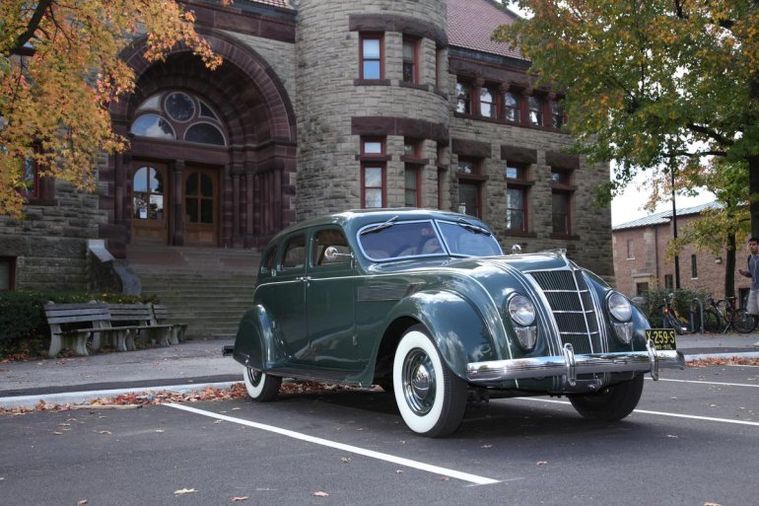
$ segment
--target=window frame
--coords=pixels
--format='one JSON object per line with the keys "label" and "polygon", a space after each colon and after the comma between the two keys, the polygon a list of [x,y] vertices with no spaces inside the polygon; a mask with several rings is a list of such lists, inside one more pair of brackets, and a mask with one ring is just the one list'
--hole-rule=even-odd
{"label": "window frame", "polygon": [[[472,115],[473,105],[473,90],[474,88],[471,83],[457,79],[456,84],[455,94],[456,106],[455,111],[457,114]],[[462,111],[459,110],[459,105],[462,101],[461,96],[459,93],[459,87],[466,90],[466,93],[463,98],[464,110]]]}
{"label": "window frame", "polygon": [[8,270],[9,274],[8,279],[8,288],[4,289],[0,287],[0,292],[12,291],[16,291],[16,272],[17,258],[9,256],[0,256],[0,263],[4,263],[8,265]]}
{"label": "window frame", "polygon": [[[552,201],[552,235],[565,237],[567,236],[571,236],[572,232],[572,215],[571,208],[572,192],[567,190],[562,190],[554,188],[551,193]],[[560,214],[556,212],[554,204],[554,196],[559,196],[564,199],[566,206],[566,213],[562,214],[564,217],[564,231],[558,231],[554,228],[556,224],[555,220],[556,216]]]}
{"label": "window frame", "polygon": [[[385,58],[384,37],[384,33],[370,32],[365,32],[359,34],[359,79],[366,81],[378,81],[384,79],[385,73],[384,62]],[[379,44],[379,58],[377,59],[379,66],[379,76],[370,78],[365,76],[364,65],[367,60],[364,55],[364,42],[368,40],[377,40]],[[368,61],[376,61],[373,58]]]}
{"label": "window frame", "polygon": [[629,260],[633,260],[635,259],[634,252],[634,240],[632,239],[627,239],[626,242],[626,259]]}
{"label": "window frame", "polygon": [[[475,203],[476,214],[465,213],[483,220],[483,182],[487,180],[486,176],[482,175],[483,169],[483,164],[484,160],[480,158],[463,156],[458,157],[456,176],[459,188],[457,193],[459,209],[461,205],[461,185],[476,186]],[[465,173],[459,172],[458,168],[462,162],[471,163],[473,168],[471,173]]]}
{"label": "window frame", "polygon": [[[511,234],[525,234],[529,233],[529,203],[530,189],[532,182],[528,180],[529,164],[506,161],[506,168],[504,171],[504,178],[506,182],[506,214],[505,218],[506,226],[506,233]],[[512,208],[508,206],[508,194],[509,190],[519,190],[522,194],[522,208]],[[522,212],[522,225],[521,229],[517,229],[511,228],[508,224],[511,210],[517,210]],[[516,170],[516,177],[509,177],[510,168]]]}
{"label": "window frame", "polygon": [[696,254],[691,254],[691,279],[698,279],[698,258]]}
{"label": "window frame", "polygon": [[[530,95],[527,99],[527,122],[530,126],[537,127],[543,127],[545,124],[545,120],[544,116],[543,107],[544,102],[541,98],[534,95]],[[537,121],[533,121],[532,114],[535,111]],[[536,105],[535,109],[533,106],[533,101]]]}
{"label": "window frame", "polygon": [[[362,161],[361,166],[360,184],[361,192],[361,209],[378,209],[387,207],[387,162],[371,161]],[[378,169],[381,171],[381,186],[372,186],[370,187],[366,186],[366,173],[367,169]],[[371,190],[379,189],[381,193],[381,207],[367,207],[366,202],[367,190]]]}
{"label": "window frame", "polygon": [[[292,234],[285,239],[282,243],[281,253],[280,253],[277,264],[277,271],[284,273],[289,273],[304,272],[309,258],[309,245],[305,231],[301,230]],[[289,267],[285,266],[285,262],[290,244],[300,238],[302,238],[304,251],[303,263],[301,265]]]}
{"label": "window frame", "polygon": [[[402,39],[402,55],[401,53],[402,64],[401,81],[410,84],[420,84],[420,78],[419,66],[420,60],[420,39],[415,37],[404,35]],[[410,81],[405,79],[405,67],[407,63],[405,52],[406,45],[411,45],[413,51],[411,63],[411,68],[412,76]]]}
{"label": "window frame", "polygon": [[[421,167],[407,163],[404,167],[404,207],[414,207],[418,208],[422,207],[421,202],[421,180],[422,172]],[[407,192],[411,191],[407,185],[406,175],[410,170],[414,172],[414,177],[416,186],[413,190],[415,194],[414,198],[415,202],[413,206],[409,206],[406,200]]]}
{"label": "window frame", "polygon": [[[498,119],[498,94],[489,86],[484,85],[479,88],[479,99],[478,108],[479,116],[493,120]],[[483,108],[483,104],[490,104],[490,115],[484,114]],[[490,95],[491,102],[483,101],[483,93],[486,92]]]}
{"label": "window frame", "polygon": [[[521,102],[519,97],[517,94],[510,91],[503,92],[503,120],[509,123],[516,124],[521,124]],[[515,102],[513,106],[508,105],[506,98],[507,95],[513,97]],[[509,111],[514,111],[514,119],[509,119]]]}

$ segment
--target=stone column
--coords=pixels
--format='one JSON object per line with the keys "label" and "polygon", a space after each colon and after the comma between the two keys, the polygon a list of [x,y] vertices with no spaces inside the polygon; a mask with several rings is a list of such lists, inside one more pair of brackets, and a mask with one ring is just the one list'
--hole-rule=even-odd
{"label": "stone column", "polygon": [[183,212],[183,174],[185,167],[185,160],[175,160],[169,167],[172,177],[171,203],[172,217],[169,224],[170,228],[169,232],[170,238],[170,244],[176,246],[184,246],[184,224],[185,218]]}

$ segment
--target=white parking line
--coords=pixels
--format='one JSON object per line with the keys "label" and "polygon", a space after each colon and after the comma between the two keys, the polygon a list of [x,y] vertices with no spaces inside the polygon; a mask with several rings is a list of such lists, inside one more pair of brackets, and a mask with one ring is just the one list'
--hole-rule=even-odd
{"label": "white parking line", "polygon": [[[759,427],[759,422],[745,421],[711,417],[710,417],[662,412],[646,410],[635,409],[634,413],[680,418],[715,422],[732,424],[745,425]],[[527,397],[515,397],[514,400],[523,400],[537,402],[571,405],[570,401],[561,401],[557,400]]]}
{"label": "white parking line", "polygon": [[497,480],[433,465],[345,444],[273,426],[203,410],[179,404],[169,403],[161,405],[189,412],[254,428],[271,432],[304,441],[396,464],[464,481],[478,485],[486,485],[500,483]]}
{"label": "white parking line", "polygon": [[[698,384],[718,385],[725,386],[751,387],[755,388],[759,388],[759,384],[747,384],[739,383],[717,382],[693,380],[667,379],[661,378],[657,381],[666,382],[691,383]],[[650,377],[646,377],[647,380],[652,380]]]}

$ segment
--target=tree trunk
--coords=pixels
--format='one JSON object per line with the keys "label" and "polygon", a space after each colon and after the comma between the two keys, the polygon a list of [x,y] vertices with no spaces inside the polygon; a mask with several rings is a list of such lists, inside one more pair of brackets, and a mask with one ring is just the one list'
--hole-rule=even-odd
{"label": "tree trunk", "polygon": [[734,232],[727,235],[727,243],[725,265],[725,298],[731,297],[735,296],[735,277],[736,255],[736,235]]}
{"label": "tree trunk", "polygon": [[759,156],[748,157],[749,171],[750,208],[751,224],[751,236],[759,238]]}

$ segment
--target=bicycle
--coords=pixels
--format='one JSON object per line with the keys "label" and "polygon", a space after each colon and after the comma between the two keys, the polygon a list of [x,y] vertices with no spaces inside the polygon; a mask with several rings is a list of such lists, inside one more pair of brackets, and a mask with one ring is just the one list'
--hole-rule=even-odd
{"label": "bicycle", "polygon": [[757,322],[754,316],[747,313],[745,308],[736,308],[735,303],[737,297],[730,297],[716,301],[710,297],[707,302],[707,307],[704,311],[704,329],[710,332],[717,332],[726,333],[731,328],[740,333],[750,333],[756,328]]}
{"label": "bicycle", "polygon": [[679,335],[694,333],[696,331],[690,328],[690,323],[678,314],[674,302],[674,294],[670,292],[669,296],[664,298],[664,303],[658,307],[660,308],[662,315],[662,328],[674,328],[676,333]]}

